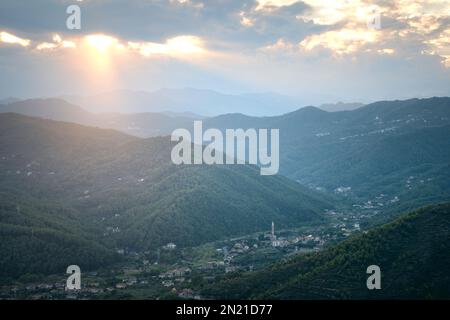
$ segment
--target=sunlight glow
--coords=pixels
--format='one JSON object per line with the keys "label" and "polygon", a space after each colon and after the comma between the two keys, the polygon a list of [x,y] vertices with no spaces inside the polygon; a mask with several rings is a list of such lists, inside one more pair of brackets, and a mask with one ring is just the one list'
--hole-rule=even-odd
{"label": "sunlight glow", "polygon": [[88,45],[98,51],[98,53],[103,54],[107,53],[108,50],[118,45],[118,41],[116,38],[109,36],[101,34],[93,34],[95,35],[90,35],[86,36],[85,40]]}

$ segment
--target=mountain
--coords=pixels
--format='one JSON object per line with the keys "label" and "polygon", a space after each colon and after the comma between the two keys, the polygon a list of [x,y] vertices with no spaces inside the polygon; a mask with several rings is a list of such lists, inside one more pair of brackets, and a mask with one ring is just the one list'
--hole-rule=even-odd
{"label": "mountain", "polygon": [[[6,232],[2,234],[2,242],[13,244],[15,259],[6,260],[3,270],[15,270],[15,263],[22,265],[22,271],[27,269],[24,258],[42,256],[66,252],[61,245],[66,241],[54,241],[45,234],[30,231],[44,229],[52,234],[65,235],[70,238],[75,253],[84,251],[84,240],[96,242],[100,247],[97,251],[124,248],[132,250],[153,250],[169,242],[173,242],[182,247],[264,230],[275,220],[280,227],[292,227],[323,220],[322,212],[327,208],[333,208],[332,204],[322,196],[298,184],[280,176],[261,176],[258,168],[250,166],[224,165],[220,166],[186,165],[176,166],[171,163],[170,155],[173,144],[168,137],[141,139],[110,130],[106,130],[12,114],[0,114],[0,189],[2,214],[12,220],[1,219]],[[42,247],[29,246],[13,235],[27,234],[27,239],[38,236],[42,241]],[[45,273],[53,267],[49,265],[32,271]],[[2,254],[12,255],[12,250],[2,246]],[[54,246],[56,250],[44,250],[46,244]],[[17,206],[25,208],[18,213]],[[12,233],[11,229],[20,231]]]}
{"label": "mountain", "polygon": [[[399,101],[387,101],[374,103],[352,111],[336,112],[326,112],[316,107],[307,107],[277,117],[255,117],[239,114],[227,114],[204,120],[204,128],[280,128],[281,173],[308,186],[344,196],[356,206],[373,207],[375,211],[385,211],[399,212],[439,201],[447,201],[450,192],[447,181],[450,176],[450,164],[448,130],[450,123],[450,107],[449,98],[433,98]],[[0,112],[14,111],[30,115],[72,122],[104,128],[111,128],[142,137],[167,135],[177,128],[192,128],[193,118],[150,113],[140,114],[93,114],[62,100],[49,99],[24,101],[0,107]]]}
{"label": "mountain", "polygon": [[[280,116],[270,117],[256,117],[235,113],[204,119],[203,128],[280,128],[280,173],[309,187],[339,196],[350,205],[370,211],[369,215],[378,215],[381,221],[395,214],[421,206],[450,199],[450,188],[447,182],[450,177],[450,152],[448,136],[450,123],[450,98],[432,98],[398,101],[380,101],[351,111],[329,112],[313,107],[306,107]],[[29,100],[0,107],[0,112],[17,112],[25,114],[104,128],[111,128],[140,137],[168,135],[176,128],[192,128],[193,119],[191,114],[163,114],[159,113],[127,114],[108,113],[93,114],[62,100],[49,99],[45,100]]]}
{"label": "mountain", "polygon": [[[450,277],[448,270],[450,259],[450,204],[444,204],[421,209],[401,217],[395,221],[354,237],[318,253],[298,256],[287,261],[278,263],[264,270],[251,273],[232,275],[215,284],[204,289],[204,294],[208,297],[231,299],[447,299],[450,293]],[[368,290],[366,284],[367,277],[366,270],[369,265],[378,265],[381,271],[381,290]]]}
{"label": "mountain", "polygon": [[169,114],[157,113],[123,114],[117,113],[105,113],[97,114],[91,113],[80,107],[60,99],[49,98],[51,99],[35,99],[25,100],[4,105],[0,105],[0,113],[6,113],[10,112],[22,114],[30,116],[53,120],[69,122],[90,126],[118,130],[128,134],[140,137],[149,137],[165,135],[169,135],[174,130],[178,128],[187,127],[191,126],[194,119],[200,119],[203,117],[190,113],[167,113]]}
{"label": "mountain", "polygon": [[118,256],[103,240],[95,235],[97,230],[79,218],[79,212],[54,201],[48,201],[28,195],[15,186],[2,186],[0,193],[0,252],[2,256],[0,263],[0,284],[9,282],[13,279],[19,279],[26,282],[38,278],[38,274],[50,274],[63,273],[68,266],[73,264],[82,265],[84,270],[94,270],[100,267],[119,260]]}
{"label": "mountain", "polygon": [[400,101],[385,101],[374,103],[352,111],[327,112],[315,107],[306,107],[284,115],[275,117],[252,117],[240,114],[228,114],[204,120],[204,128],[278,128],[280,132],[280,173],[311,187],[345,196],[354,206],[369,207],[374,211],[393,211],[398,212],[450,199],[450,186],[447,182],[450,178],[450,98],[431,98]]}
{"label": "mountain", "polygon": [[301,103],[298,99],[287,96],[271,93],[249,94],[241,94],[237,95],[225,94],[210,90],[197,89],[191,88],[186,88],[182,89],[161,89],[153,92],[120,90],[108,92],[91,96],[64,96],[60,98],[82,107],[88,111],[97,113],[102,112],[128,113],[167,112],[174,112],[178,113],[189,112],[205,116],[214,116],[226,113],[235,112],[258,116],[265,115],[279,115],[297,109]]}
{"label": "mountain", "polygon": [[7,104],[17,102],[21,100],[21,99],[13,97],[7,97],[9,98],[0,99],[0,105],[3,104]]}
{"label": "mountain", "polygon": [[164,111],[166,112],[162,112],[162,114],[172,117],[183,117],[197,120],[201,120],[205,118],[204,116],[199,115],[195,113],[189,112],[178,112]]}
{"label": "mountain", "polygon": [[349,103],[337,102],[339,103],[322,104],[319,108],[325,111],[329,112],[344,111],[348,111],[357,109],[365,105],[361,103]]}
{"label": "mountain", "polygon": [[91,114],[77,106],[60,99],[32,99],[28,100],[24,100],[1,105],[0,106],[0,113],[8,113],[12,112],[40,118],[62,121],[70,121],[76,123],[88,123],[92,121]]}

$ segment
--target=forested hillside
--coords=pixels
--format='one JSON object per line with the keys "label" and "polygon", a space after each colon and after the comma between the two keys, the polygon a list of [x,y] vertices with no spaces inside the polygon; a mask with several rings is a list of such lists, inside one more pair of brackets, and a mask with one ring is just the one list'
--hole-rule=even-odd
{"label": "forested hillside", "polygon": [[429,204],[450,200],[450,138],[450,98],[432,98],[398,101],[383,101],[374,103],[352,111],[328,112],[312,107],[308,107],[277,117],[265,117],[259,118],[236,114],[225,115],[206,120],[204,126],[215,128],[280,128],[280,173],[313,188],[344,196],[359,205],[371,200],[370,207],[377,203],[376,198],[380,196],[393,201],[386,201],[376,209],[385,212],[399,212]]}
{"label": "forested hillside", "polygon": [[[2,209],[2,254],[11,257],[2,261],[5,272],[11,276],[29,271],[48,272],[60,267],[51,264],[53,260],[44,260],[49,255],[65,264],[69,256],[66,251],[74,251],[74,260],[87,259],[84,255],[98,257],[91,264],[106,263],[106,249],[153,250],[169,242],[173,242],[182,247],[268,229],[273,219],[282,227],[290,227],[321,220],[324,209],[332,208],[332,204],[319,195],[283,177],[260,175],[258,168],[249,166],[176,166],[171,163],[170,154],[173,145],[169,137],[139,139],[117,132],[11,114],[2,114],[0,118],[0,190]],[[30,257],[42,265],[37,266],[26,264]],[[27,245],[28,241],[37,237],[40,241],[33,241],[33,245]],[[98,245],[89,245],[91,239]]]}
{"label": "forested hillside", "polygon": [[[410,299],[448,298],[450,291],[450,276],[447,269],[450,264],[450,203],[424,208],[405,215],[393,222],[371,230],[366,234],[358,235],[322,252],[299,256],[283,263],[276,264],[264,271],[230,276],[204,290],[205,295],[216,298],[241,299]],[[378,265],[381,270],[381,290],[368,290],[366,284],[367,277],[366,270],[369,265]]]}

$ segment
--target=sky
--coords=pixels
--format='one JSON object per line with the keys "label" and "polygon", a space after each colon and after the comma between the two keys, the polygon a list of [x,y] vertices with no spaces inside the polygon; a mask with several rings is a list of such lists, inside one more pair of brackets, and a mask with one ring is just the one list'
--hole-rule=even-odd
{"label": "sky", "polygon": [[[334,0],[125,0],[1,0],[0,5],[0,98],[13,97],[24,98],[70,94],[87,95],[119,89],[152,91],[161,88],[179,88],[190,87],[214,90],[225,93],[270,92],[299,97],[310,104],[343,101],[369,102],[373,101],[435,96],[450,96],[450,0],[424,1],[400,0],[394,1]],[[65,21],[71,16],[66,11],[70,5],[78,5],[81,13],[81,30],[69,30]]]}

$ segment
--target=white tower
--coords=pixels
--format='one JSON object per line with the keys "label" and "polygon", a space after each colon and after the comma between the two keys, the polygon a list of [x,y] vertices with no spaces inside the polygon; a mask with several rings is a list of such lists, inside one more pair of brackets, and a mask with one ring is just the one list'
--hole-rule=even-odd
{"label": "white tower", "polygon": [[276,238],[275,235],[275,231],[274,222],[272,220],[271,232],[271,236],[273,242]]}

